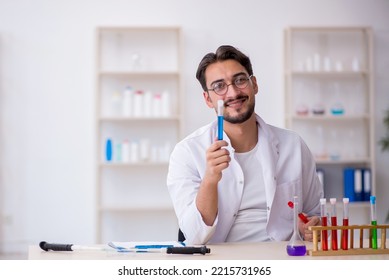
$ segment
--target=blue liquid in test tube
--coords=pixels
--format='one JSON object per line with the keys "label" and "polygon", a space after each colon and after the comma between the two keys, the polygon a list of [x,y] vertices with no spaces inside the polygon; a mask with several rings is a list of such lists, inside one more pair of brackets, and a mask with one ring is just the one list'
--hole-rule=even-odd
{"label": "blue liquid in test tube", "polygon": [[223,114],[224,104],[223,100],[218,100],[217,104],[218,122],[218,140],[223,140],[223,125],[224,119]]}

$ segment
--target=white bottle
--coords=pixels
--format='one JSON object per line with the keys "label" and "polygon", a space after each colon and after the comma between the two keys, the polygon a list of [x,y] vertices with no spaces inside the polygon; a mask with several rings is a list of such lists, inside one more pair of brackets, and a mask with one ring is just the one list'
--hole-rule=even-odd
{"label": "white bottle", "polygon": [[113,116],[120,116],[122,113],[122,98],[120,94],[121,93],[115,92],[114,91],[111,97],[111,108],[110,115]]}
{"label": "white bottle", "polygon": [[151,146],[150,153],[150,161],[156,163],[154,162],[158,162],[158,146],[154,144],[154,145]]}
{"label": "white bottle", "polygon": [[145,138],[142,138],[140,142],[140,160],[143,161],[149,161],[150,159],[150,143],[149,139]]}
{"label": "white bottle", "polygon": [[132,116],[133,90],[131,86],[128,86],[124,89],[123,94],[122,108],[123,116],[129,117]]}
{"label": "white bottle", "polygon": [[139,162],[139,154],[140,154],[139,150],[140,150],[138,141],[133,141],[131,142],[130,153],[130,160],[132,163],[136,163]]}
{"label": "white bottle", "polygon": [[161,94],[157,93],[153,95],[153,103],[152,101],[153,106],[152,111],[153,116],[159,118],[157,117],[161,117],[161,113],[162,107],[161,109],[162,105]]}
{"label": "white bottle", "polygon": [[354,57],[352,61],[352,69],[355,73],[356,72],[360,71],[360,65],[359,61],[357,57]]}
{"label": "white bottle", "polygon": [[144,92],[142,90],[138,90],[134,92],[133,99],[133,116],[136,117],[142,117],[144,108],[143,107]]}
{"label": "white bottle", "polygon": [[324,59],[323,64],[324,71],[329,72],[332,70],[331,63],[331,61],[329,57],[327,55]]}
{"label": "white bottle", "polygon": [[121,155],[122,162],[127,163],[129,162],[130,158],[130,148],[129,141],[126,139],[125,139],[122,144],[121,150],[122,156]]}
{"label": "white bottle", "polygon": [[171,106],[170,101],[171,97],[169,91],[166,90],[162,92],[161,99],[161,116],[163,117],[167,117],[171,116]]}
{"label": "white bottle", "polygon": [[314,71],[320,71],[321,69],[321,59],[319,54],[317,53],[315,53],[314,56],[313,61],[313,65]]}

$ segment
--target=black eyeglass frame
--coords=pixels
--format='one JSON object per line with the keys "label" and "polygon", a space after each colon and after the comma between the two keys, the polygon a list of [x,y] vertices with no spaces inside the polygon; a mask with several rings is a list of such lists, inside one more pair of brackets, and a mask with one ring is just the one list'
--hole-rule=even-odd
{"label": "black eyeglass frame", "polygon": [[224,93],[220,93],[216,92],[216,90],[212,88],[210,89],[207,88],[207,91],[212,91],[216,94],[220,96],[224,96],[228,91],[228,87],[231,85],[232,85],[239,89],[245,89],[248,85],[249,84],[248,81],[254,76],[252,75],[248,76],[250,77],[245,77],[245,81],[248,83],[245,83],[242,87],[242,85],[239,86],[235,84],[235,83],[237,79],[234,79],[232,83],[228,84],[223,81],[220,82],[222,82],[226,85]]}

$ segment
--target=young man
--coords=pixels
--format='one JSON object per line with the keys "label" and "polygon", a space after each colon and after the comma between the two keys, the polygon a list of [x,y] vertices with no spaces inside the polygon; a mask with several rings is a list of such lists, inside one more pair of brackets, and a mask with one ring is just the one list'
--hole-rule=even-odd
{"label": "young man", "polygon": [[171,155],[167,183],[179,224],[188,244],[199,244],[223,242],[252,242],[276,240],[289,240],[293,232],[293,212],[288,205],[295,195],[299,197],[299,210],[308,216],[309,221],[306,225],[300,221],[299,230],[305,240],[312,240],[312,235],[307,226],[319,224],[320,200],[323,196],[323,188],[316,174],[316,167],[313,156],[301,138],[294,132],[268,125],[254,112],[256,95],[258,91],[258,84],[253,72],[250,60],[247,56],[232,46],[220,46],[216,52],[205,55],[198,67],[196,76],[202,86],[204,100],[208,107],[216,110],[218,100],[224,100],[224,127],[223,140],[217,140],[217,122],[215,116],[215,121],[195,131],[177,144]]}

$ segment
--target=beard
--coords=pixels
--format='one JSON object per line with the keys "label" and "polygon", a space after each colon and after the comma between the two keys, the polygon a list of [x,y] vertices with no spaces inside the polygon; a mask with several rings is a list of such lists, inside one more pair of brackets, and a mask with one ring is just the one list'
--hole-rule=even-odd
{"label": "beard", "polygon": [[246,121],[251,117],[254,112],[255,108],[255,102],[252,102],[248,104],[247,110],[241,113],[238,110],[238,115],[234,116],[230,116],[229,114],[225,114],[224,116],[224,120],[230,123],[234,124],[238,124],[242,123]]}

